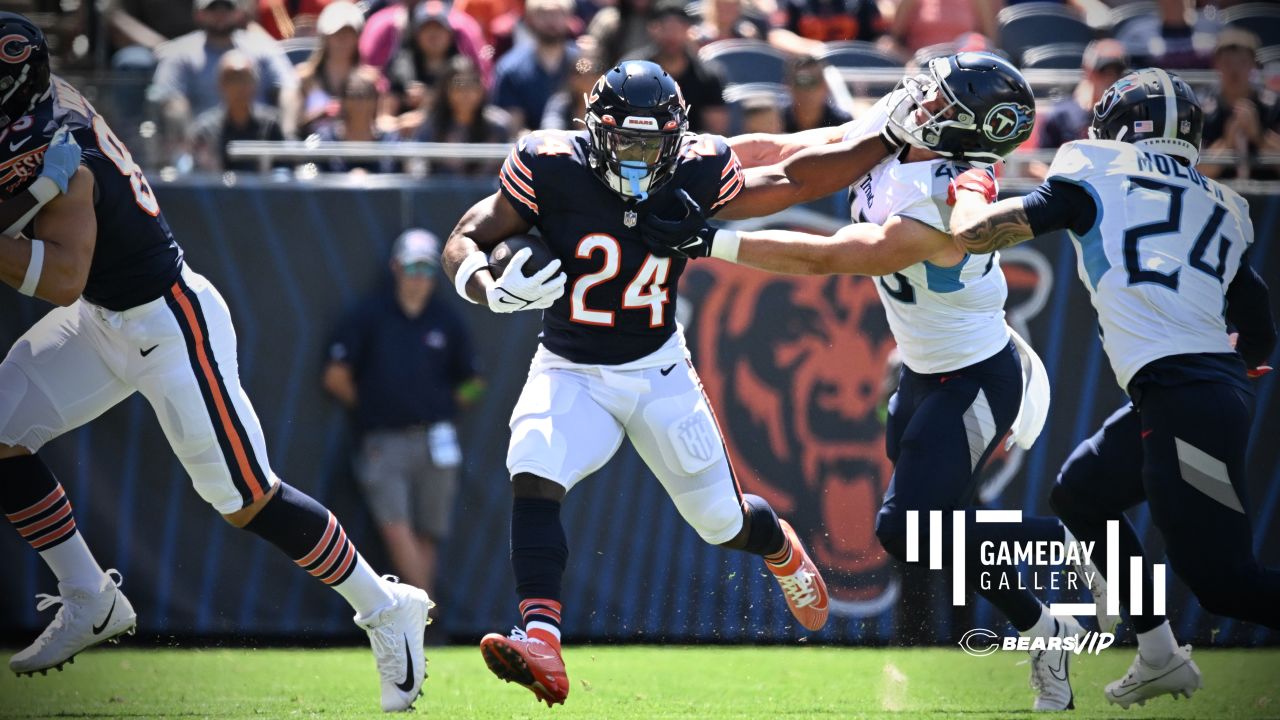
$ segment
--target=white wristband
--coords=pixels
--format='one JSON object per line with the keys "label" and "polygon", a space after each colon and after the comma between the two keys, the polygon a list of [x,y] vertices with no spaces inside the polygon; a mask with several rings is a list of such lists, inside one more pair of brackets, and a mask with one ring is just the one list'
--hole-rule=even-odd
{"label": "white wristband", "polygon": [[736,231],[720,229],[714,233],[710,256],[730,262],[737,262],[740,243],[740,234]]}
{"label": "white wristband", "polygon": [[60,194],[60,190],[54,181],[46,177],[39,177],[27,190],[35,199],[37,203],[9,227],[4,230],[5,235],[15,235],[23,229],[48,202]]}
{"label": "white wristband", "polygon": [[466,286],[473,275],[479,270],[488,266],[488,255],[482,251],[476,250],[463,259],[455,275],[454,282],[455,289],[459,295],[469,302],[476,303],[467,293]]}
{"label": "white wristband", "polygon": [[31,256],[22,285],[18,289],[21,294],[34,297],[42,272],[45,254],[45,243],[37,239],[31,239]]}
{"label": "white wristband", "polygon": [[46,203],[61,194],[61,189],[52,179],[42,176],[35,180],[28,190],[38,202],[42,205]]}

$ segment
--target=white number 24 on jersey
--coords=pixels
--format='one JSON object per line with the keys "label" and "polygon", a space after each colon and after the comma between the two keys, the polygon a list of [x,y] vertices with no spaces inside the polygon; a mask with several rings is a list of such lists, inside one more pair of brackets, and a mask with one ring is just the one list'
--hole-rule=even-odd
{"label": "white number 24 on jersey", "polygon": [[[572,290],[570,320],[579,323],[611,327],[615,325],[614,310],[590,308],[587,303],[587,294],[592,288],[616,278],[620,270],[622,250],[617,239],[607,234],[589,234],[579,241],[575,253],[578,258],[589,259],[599,252],[603,254],[603,264],[600,270],[579,277],[574,283]],[[669,258],[662,258],[649,254],[635,276],[623,292],[622,309],[648,309],[650,314],[649,327],[654,328],[663,326],[665,305],[669,300],[669,290],[663,286],[667,280],[671,262]]]}

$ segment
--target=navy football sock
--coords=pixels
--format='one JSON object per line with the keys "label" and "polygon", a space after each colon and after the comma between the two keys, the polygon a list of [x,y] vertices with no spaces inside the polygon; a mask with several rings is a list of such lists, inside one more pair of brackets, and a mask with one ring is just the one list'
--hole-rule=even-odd
{"label": "navy football sock", "polygon": [[76,524],[70,502],[59,482],[37,455],[24,455],[0,460],[0,508],[25,541],[38,551],[44,551],[71,538],[76,532]]}
{"label": "navy football sock", "polygon": [[0,460],[0,509],[26,542],[38,552],[60,582],[96,590],[102,582],[103,571],[94,558],[77,528],[71,504],[60,483],[37,455],[25,455]]}
{"label": "navy football sock", "polygon": [[567,541],[560,519],[561,502],[549,499],[516,497],[513,501],[511,527],[511,560],[515,578],[517,594],[521,601],[521,612],[526,628],[546,630],[549,635],[559,639],[561,586],[568,555]]}
{"label": "navy football sock", "polygon": [[767,501],[757,495],[743,494],[743,502],[745,513],[744,521],[749,524],[746,542],[742,549],[747,552],[765,557],[769,562],[779,565],[785,565],[790,556],[789,547],[778,517]]}
{"label": "navy football sock", "polygon": [[393,599],[380,580],[360,555],[334,515],[322,505],[305,493],[282,482],[277,492],[244,528],[277,546],[300,567],[344,596],[361,617],[365,617],[393,603]]}

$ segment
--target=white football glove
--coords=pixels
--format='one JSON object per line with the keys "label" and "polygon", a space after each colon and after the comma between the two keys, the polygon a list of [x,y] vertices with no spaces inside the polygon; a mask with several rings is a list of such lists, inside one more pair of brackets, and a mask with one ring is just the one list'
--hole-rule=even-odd
{"label": "white football glove", "polygon": [[548,308],[564,294],[567,277],[565,273],[559,271],[562,264],[558,258],[530,277],[525,276],[522,268],[532,254],[532,250],[526,247],[515,254],[501,276],[486,292],[488,308],[496,313],[508,313],[526,310],[539,310]]}

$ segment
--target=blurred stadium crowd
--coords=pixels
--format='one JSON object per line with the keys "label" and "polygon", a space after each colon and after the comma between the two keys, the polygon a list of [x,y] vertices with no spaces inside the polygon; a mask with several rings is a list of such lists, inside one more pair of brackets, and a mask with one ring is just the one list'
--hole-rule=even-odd
{"label": "blurred stadium crowd", "polygon": [[1199,91],[1206,113],[1204,171],[1213,177],[1260,180],[1280,177],[1280,3],[1219,0],[700,0],[361,0],[5,0],[0,7],[28,14],[49,31],[58,71],[86,90],[144,165],[164,169],[167,175],[276,167],[278,171],[491,174],[498,160],[465,156],[405,159],[384,153],[311,159],[229,156],[226,145],[235,140],[305,140],[320,150],[336,142],[504,143],[529,130],[571,128],[583,112],[583,94],[603,70],[624,58],[654,59],[678,80],[691,107],[691,129],[722,134],[793,131],[847,122],[915,67],[956,50],[985,50],[1005,55],[1026,72],[1039,97],[1036,135],[1009,162],[1008,174],[1034,179],[1043,174],[1052,148],[1084,134],[1092,104],[1126,67],[1157,65],[1180,72]]}

